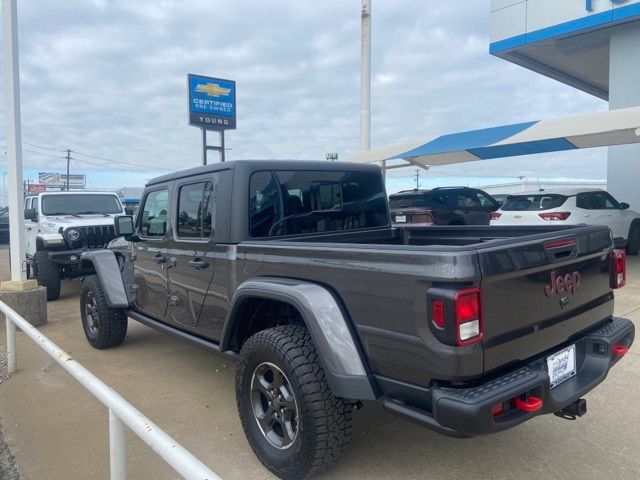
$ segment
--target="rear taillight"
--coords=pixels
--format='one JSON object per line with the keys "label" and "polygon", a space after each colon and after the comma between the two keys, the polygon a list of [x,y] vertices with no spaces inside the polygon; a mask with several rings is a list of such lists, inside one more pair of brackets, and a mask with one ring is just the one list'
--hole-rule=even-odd
{"label": "rear taillight", "polygon": [[492,212],[490,215],[490,220],[498,220],[502,215],[501,213],[497,212]]}
{"label": "rear taillight", "polygon": [[571,214],[571,212],[550,212],[548,213],[539,213],[538,215],[543,219],[549,221],[563,221],[567,219]]}
{"label": "rear taillight", "polygon": [[613,250],[610,255],[610,273],[611,271],[610,285],[612,289],[618,289],[622,287],[626,284],[626,254],[624,250]]}
{"label": "rear taillight", "polygon": [[470,289],[457,292],[454,298],[455,326],[456,345],[468,345],[480,341],[482,338],[481,297],[481,293],[480,289]]}
{"label": "rear taillight", "polygon": [[418,213],[414,213],[411,218],[411,223],[416,223],[423,224],[432,225],[436,222],[435,221],[433,217],[430,213],[422,212]]}

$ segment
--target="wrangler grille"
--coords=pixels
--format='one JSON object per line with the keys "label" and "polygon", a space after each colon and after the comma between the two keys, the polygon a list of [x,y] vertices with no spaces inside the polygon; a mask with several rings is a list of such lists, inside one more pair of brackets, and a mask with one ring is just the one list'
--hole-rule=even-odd
{"label": "wrangler grille", "polygon": [[80,235],[79,239],[75,241],[71,241],[66,234],[66,230],[64,236],[71,249],[88,248],[104,248],[109,242],[115,238],[115,231],[114,226],[108,225],[104,225],[102,226],[93,226],[71,227],[67,230],[74,229],[80,231]]}

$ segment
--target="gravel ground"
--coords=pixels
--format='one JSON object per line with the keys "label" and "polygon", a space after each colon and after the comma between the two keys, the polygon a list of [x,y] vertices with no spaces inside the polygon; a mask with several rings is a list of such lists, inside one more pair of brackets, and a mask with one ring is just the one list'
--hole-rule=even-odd
{"label": "gravel ground", "polygon": [[[0,480],[20,480],[21,478],[15,460],[14,456],[7,444],[5,442],[1,423],[0,426]],[[6,348],[4,345],[0,345],[0,387],[10,376],[6,370],[7,363]]]}

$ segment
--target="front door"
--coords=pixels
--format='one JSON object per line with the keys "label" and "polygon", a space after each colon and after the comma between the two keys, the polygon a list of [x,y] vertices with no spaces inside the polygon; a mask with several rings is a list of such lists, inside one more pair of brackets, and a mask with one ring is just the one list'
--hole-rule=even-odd
{"label": "front door", "polygon": [[[213,226],[215,222],[215,196],[218,174],[209,174],[201,177],[191,178],[177,185],[175,190],[177,202],[175,213],[175,226],[170,258],[171,266],[169,270],[169,302],[168,315],[172,322],[180,324],[183,328],[199,331],[199,318],[214,272],[214,243]],[[210,332],[200,332],[204,336],[211,337]]]}
{"label": "front door", "polygon": [[136,257],[134,265],[134,282],[137,287],[135,303],[137,308],[153,317],[160,318],[164,317],[167,309],[168,279],[167,270],[170,265],[170,259],[167,241],[167,226],[168,212],[170,211],[168,186],[166,185],[147,192],[137,217],[137,232],[141,240],[134,243],[134,250]]}

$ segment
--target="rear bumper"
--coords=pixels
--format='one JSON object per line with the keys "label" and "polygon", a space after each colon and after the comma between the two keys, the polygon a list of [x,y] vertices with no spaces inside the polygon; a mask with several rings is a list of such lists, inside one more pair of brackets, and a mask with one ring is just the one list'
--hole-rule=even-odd
{"label": "rear bumper", "polygon": [[[574,339],[566,345],[561,345],[543,356],[514,369],[508,373],[471,388],[431,388],[431,411],[405,403],[398,399],[387,397],[383,398],[383,407],[387,410],[424,426],[448,435],[458,437],[468,437],[494,433],[511,428],[538,415],[557,412],[576,401],[603,381],[611,368],[622,356],[613,352],[613,346],[630,347],[633,342],[635,330],[632,322],[622,318],[613,318]],[[576,347],[576,375],[552,389],[546,367],[546,357],[573,343]],[[542,407],[535,411],[527,412],[513,406],[513,398],[527,399],[530,395],[542,399]],[[504,414],[494,417],[492,407],[503,404]]]}

